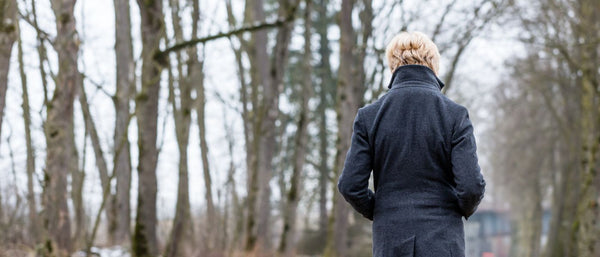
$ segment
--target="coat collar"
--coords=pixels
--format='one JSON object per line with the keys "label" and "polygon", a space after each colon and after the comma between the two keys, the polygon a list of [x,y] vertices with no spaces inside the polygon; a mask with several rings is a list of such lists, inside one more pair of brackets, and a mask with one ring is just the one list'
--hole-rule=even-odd
{"label": "coat collar", "polygon": [[392,77],[388,86],[389,89],[410,85],[414,85],[414,82],[421,82],[424,86],[440,90],[444,87],[444,84],[435,74],[429,67],[421,65],[409,64],[411,65],[404,65],[397,68],[393,73]]}

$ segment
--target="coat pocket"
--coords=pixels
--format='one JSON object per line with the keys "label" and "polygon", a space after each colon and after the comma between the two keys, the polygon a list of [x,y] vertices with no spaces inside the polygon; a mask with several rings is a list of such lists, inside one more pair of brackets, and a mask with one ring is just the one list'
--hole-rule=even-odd
{"label": "coat pocket", "polygon": [[394,245],[390,250],[390,254],[386,255],[386,257],[414,257],[415,237],[414,235],[412,236],[407,238],[401,241],[396,245]]}

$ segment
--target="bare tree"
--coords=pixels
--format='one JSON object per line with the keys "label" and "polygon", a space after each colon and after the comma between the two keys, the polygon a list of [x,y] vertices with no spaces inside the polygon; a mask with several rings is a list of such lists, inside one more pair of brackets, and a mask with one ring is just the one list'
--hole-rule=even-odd
{"label": "bare tree", "polygon": [[[198,54],[198,49],[196,46],[188,48],[188,75],[190,82],[195,81],[196,98],[195,102],[199,132],[200,147],[204,182],[205,186],[206,216],[206,235],[208,235],[206,242],[209,251],[215,247],[215,238],[213,238],[217,223],[216,214],[213,197],[213,190],[211,173],[208,155],[209,151],[206,134],[206,113],[205,109],[206,103],[206,93],[204,81],[204,74],[203,69],[204,65],[204,61],[200,61]],[[194,0],[192,14],[192,37],[197,37],[200,17],[200,9],[198,0]]]}
{"label": "bare tree", "polygon": [[[235,250],[240,248],[239,246],[241,235],[243,235],[243,213],[244,209],[242,204],[240,201],[236,188],[236,183],[235,178],[236,168],[234,160],[234,153],[233,148],[235,143],[232,130],[231,125],[224,121],[224,129],[226,133],[226,138],[228,145],[228,149],[230,160],[227,178],[226,186],[228,193],[228,204],[225,205],[225,211],[223,218],[225,226],[224,231],[224,237],[223,248],[226,252],[227,256],[231,256]],[[230,208],[232,209],[234,220],[233,229],[229,229],[228,223],[230,222],[229,218]],[[233,232],[233,236],[229,236],[229,231]],[[227,120],[227,116],[225,116],[225,120]]]}
{"label": "bare tree", "polygon": [[0,67],[0,135],[1,135],[3,115],[6,102],[6,94],[8,82],[8,75],[12,50],[14,43],[17,39],[17,22],[18,24],[17,15],[17,4],[16,0],[0,0],[0,7],[2,11],[0,14]]}
{"label": "bare tree", "polygon": [[312,20],[311,22],[312,5],[310,1],[307,1],[305,7],[304,14],[304,51],[302,61],[302,66],[303,76],[301,85],[301,89],[299,89],[301,101],[299,109],[298,120],[296,126],[297,130],[295,135],[293,147],[294,146],[292,175],[289,182],[290,186],[285,196],[286,198],[285,207],[283,211],[283,230],[278,251],[285,256],[295,256],[297,225],[297,209],[302,189],[302,178],[304,174],[308,136],[308,128],[310,108],[308,103],[313,94],[312,71],[311,36]]}
{"label": "bare tree", "polygon": [[39,230],[40,224],[38,219],[37,202],[34,190],[34,178],[33,178],[35,171],[35,150],[32,142],[31,129],[32,129],[29,99],[27,75],[25,71],[23,56],[22,37],[19,26],[18,49],[18,55],[19,71],[21,79],[22,91],[22,101],[23,117],[25,132],[26,149],[27,153],[26,160],[27,186],[27,199],[29,224],[28,231],[33,242],[38,242],[39,238]]}
{"label": "bare tree", "polygon": [[45,252],[51,256],[67,256],[72,249],[71,238],[71,230],[69,210],[67,204],[67,177],[74,168],[73,163],[77,161],[77,157],[72,154],[76,151],[73,140],[73,104],[77,91],[77,87],[80,74],[77,68],[78,50],[78,42],[73,11],[76,0],[52,0],[52,7],[56,20],[56,27],[57,33],[54,46],[58,55],[59,68],[56,80],[56,86],[51,99],[47,106],[47,118],[44,125],[47,147],[43,202],[44,210],[44,222],[48,235],[45,245]]}
{"label": "bare tree", "polygon": [[[251,146],[251,151],[247,151],[248,167],[248,197],[247,202],[248,214],[246,222],[246,239],[245,247],[247,251],[253,251],[257,256],[269,251],[270,243],[268,239],[270,233],[269,226],[271,208],[270,203],[270,191],[269,182],[273,175],[273,167],[272,160],[275,148],[275,136],[276,120],[279,115],[279,95],[282,89],[283,72],[287,62],[288,46],[291,36],[292,24],[285,24],[277,30],[276,41],[271,58],[267,52],[268,39],[266,31],[257,31],[252,34],[247,46],[247,52],[250,62],[251,91],[252,115],[249,119],[251,123],[250,141],[245,143]],[[263,21],[265,17],[263,0],[246,1],[246,11],[245,22]],[[285,16],[290,13],[294,13],[299,1],[292,4],[289,0],[280,0],[279,12],[280,16]]]}
{"label": "bare tree", "polygon": [[[355,4],[353,0],[343,0],[339,23],[340,29],[340,64],[338,73],[336,101],[337,127],[336,152],[334,166],[334,178],[339,177],[350,142],[352,130],[351,125],[358,109],[363,103],[364,94],[366,89],[363,63],[366,53],[367,42],[371,36],[372,29],[371,25],[373,14],[370,0],[363,1],[364,9],[361,18],[362,28],[360,45],[356,40],[357,36],[354,29],[352,15]],[[334,187],[333,208],[328,231],[327,245],[324,256],[346,256],[346,246],[348,223],[349,207],[337,190],[337,184],[333,183]]]}
{"label": "bare tree", "polygon": [[45,43],[47,39],[47,34],[43,32],[40,28],[38,23],[36,1],[32,1],[31,6],[31,14],[32,18],[30,23],[36,31],[36,36],[37,46],[36,48],[38,53],[39,69],[42,85],[43,90],[44,106],[49,105],[48,92],[48,83],[47,79],[48,75],[44,64],[48,62],[46,50]]}
{"label": "bare tree", "polygon": [[[101,204],[96,214],[91,233],[87,234],[85,230],[79,231],[77,235],[81,238],[80,240],[86,239],[85,251],[89,255],[97,234],[98,227],[100,223],[102,213],[107,210],[106,206],[108,205],[111,198],[111,192],[110,188],[111,182],[114,177],[114,170],[111,176],[109,175],[104,153],[100,145],[100,138],[94,121],[91,114],[90,107],[83,82],[82,80],[80,84],[79,100],[83,116],[85,127],[85,132],[86,138],[89,136],[94,154],[95,159],[95,163],[99,173],[102,196]],[[83,199],[82,194],[83,180],[83,176],[77,181],[78,185],[77,194],[73,194],[73,199],[77,198],[78,203],[78,207],[82,209],[82,203]],[[83,156],[85,156],[85,151],[87,148],[87,144],[84,144],[83,151]],[[81,168],[82,172],[85,167],[85,158]],[[84,235],[88,236],[85,238],[82,236]],[[107,217],[111,218],[107,213]]]}
{"label": "bare tree", "polygon": [[[348,129],[354,114],[350,113],[358,109],[360,102],[355,103],[357,98],[353,88],[354,76],[352,72],[354,63],[354,56],[352,52],[356,44],[352,22],[352,14],[354,7],[354,1],[350,0],[344,0],[341,7],[339,23],[340,29],[340,64],[338,71],[336,109],[338,128],[336,143],[336,152],[333,169],[334,171],[334,178],[338,177],[339,171],[342,168],[345,151],[349,148],[349,144],[348,140],[351,136],[352,131]],[[345,251],[346,247],[348,219],[349,210],[347,205],[339,194],[334,185],[333,190],[333,206],[328,229],[327,245],[325,251],[324,256],[330,257],[337,256],[345,256]]]}
{"label": "bare tree", "polygon": [[[520,90],[533,79],[530,73],[532,69],[536,69],[534,65],[534,56],[516,63],[509,79],[502,83],[495,94],[498,107],[495,118],[494,133],[499,136],[494,137],[495,157],[491,160],[494,166],[494,177],[503,187],[503,194],[511,205],[515,223],[513,234],[515,239],[511,245],[511,256],[540,256],[541,252],[542,216],[543,212],[542,205],[544,184],[548,182],[544,177],[546,171],[551,169],[554,147],[554,141],[549,139],[557,136],[553,126],[555,125],[545,107],[542,98],[533,90]],[[534,76],[544,77],[548,76],[548,71],[537,70]],[[517,112],[521,115],[513,115]],[[525,121],[522,117],[528,117]]]}
{"label": "bare tree", "polygon": [[172,106],[175,120],[176,134],[180,156],[179,159],[179,177],[177,199],[175,211],[175,217],[173,221],[173,226],[165,250],[165,256],[188,256],[192,253],[190,244],[194,242],[189,199],[189,185],[187,159],[187,151],[189,140],[189,129],[191,117],[191,105],[192,101],[191,96],[191,84],[180,77],[178,78],[179,92],[179,98],[180,106],[178,107],[176,103],[175,83],[174,75],[169,70],[169,100]]}
{"label": "bare tree", "polygon": [[[340,61],[341,65],[338,71],[336,102],[335,108],[337,117],[337,125],[338,129],[336,143],[336,151],[334,165],[334,178],[338,177],[343,166],[346,153],[350,145],[350,138],[352,134],[352,123],[356,112],[362,104],[365,91],[364,58],[368,39],[371,35],[372,10],[370,1],[364,1],[365,14],[361,15],[363,25],[361,45],[356,42],[357,35],[354,30],[352,19],[352,13],[354,9],[354,1],[342,1],[339,24],[340,28]],[[327,244],[325,251],[325,256],[346,256],[346,246],[349,210],[348,206],[337,190],[336,183],[333,183],[333,209],[328,229]]]}
{"label": "bare tree", "polygon": [[330,62],[331,50],[329,44],[328,34],[328,29],[332,22],[328,14],[327,6],[330,0],[321,0],[319,4],[315,6],[319,15],[315,23],[315,29],[319,36],[319,54],[320,62],[315,71],[320,80],[318,84],[319,92],[319,104],[317,108],[319,119],[319,131],[318,135],[319,141],[319,150],[318,154],[319,158],[318,168],[320,173],[319,180],[319,225],[321,241],[324,245],[326,237],[329,217],[327,210],[327,194],[331,171],[328,163],[329,157],[328,149],[330,145],[329,140],[327,111],[333,108],[333,99],[335,99],[335,80]]}
{"label": "bare tree", "polygon": [[[470,20],[466,21],[463,26],[455,30],[452,38],[458,40],[452,41],[450,45],[456,48],[454,52],[450,57],[450,64],[446,72],[443,76],[443,80],[446,86],[441,90],[445,93],[452,87],[457,69],[461,63],[460,61],[463,55],[473,40],[479,36],[491,23],[495,19],[499,17],[510,5],[510,1],[502,0],[482,0],[482,1],[473,5],[472,10],[467,10],[472,13]],[[432,38],[434,38],[439,34],[446,22],[446,17],[449,12],[455,5],[455,0],[446,6],[444,13],[439,20],[434,31]],[[445,54],[449,50],[444,43],[440,50],[441,54]]]}
{"label": "bare tree", "polygon": [[157,141],[157,130],[158,104],[160,84],[161,66],[155,58],[159,50],[159,44],[164,32],[163,7],[162,1],[154,0],[137,0],[141,17],[142,59],[141,89],[135,97],[136,107],[136,114],[138,130],[138,146],[139,150],[138,171],[138,190],[136,220],[132,242],[132,248],[133,256],[137,257],[156,256],[158,252],[156,233],[157,218],[156,213],[157,180],[156,175],[156,168],[158,156]]}
{"label": "bare tree", "polygon": [[[518,201],[528,200],[528,206],[519,211],[521,222],[517,234],[522,241],[516,245],[515,254],[526,256],[596,256],[600,250],[598,224],[598,197],[600,186],[596,172],[599,164],[598,150],[600,146],[599,130],[600,126],[598,103],[600,98],[598,73],[600,49],[598,49],[600,20],[597,14],[599,6],[587,0],[573,1],[551,0],[541,0],[521,5],[515,12],[526,32],[520,35],[530,52],[525,58],[520,58],[514,67],[519,86],[507,92],[514,94],[525,94],[519,105],[513,103],[511,108],[518,106],[523,111],[543,113],[542,118],[538,118],[530,124],[520,119],[511,121],[518,125],[507,133],[512,137],[516,135],[530,135],[530,139],[526,149],[538,149],[535,153],[526,155],[525,150],[510,146],[504,149],[519,149],[506,157],[506,161],[498,166],[514,163],[529,165],[514,169],[522,179],[507,181],[508,187],[517,187]],[[538,191],[551,191],[551,217],[546,247],[541,254],[539,224],[530,221],[539,211],[530,206],[538,206],[545,200]],[[537,190],[530,190],[531,186],[518,188],[520,180],[536,181]],[[507,114],[512,109],[502,108]],[[547,170],[539,175],[539,170]]]}
{"label": "bare tree", "polygon": [[[175,61],[175,67],[177,71],[177,77],[175,77],[172,71],[173,66],[169,68],[169,101],[172,107],[175,124],[175,131],[178,145],[179,155],[179,163],[177,200],[172,229],[165,250],[165,256],[170,257],[191,255],[194,241],[193,225],[192,225],[189,196],[188,159],[188,150],[191,119],[191,114],[193,107],[193,101],[192,97],[193,83],[198,81],[191,79],[189,72],[186,77],[183,73],[184,60],[181,53],[177,51]],[[172,25],[176,42],[183,41],[183,33],[180,18],[180,9],[178,0],[171,0],[170,3]],[[175,92],[175,84],[178,84],[178,96]]]}
{"label": "bare tree", "polygon": [[129,105],[131,98],[135,91],[134,79],[135,81],[133,52],[131,30],[130,8],[129,1],[125,0],[114,0],[115,16],[115,44],[116,66],[116,91],[113,102],[115,107],[115,122],[113,148],[114,159],[113,174],[116,174],[116,192],[112,197],[109,210],[111,219],[109,217],[109,234],[112,243],[129,243],[131,232],[131,210],[130,205],[131,169],[130,145],[127,135],[130,119],[130,109]]}

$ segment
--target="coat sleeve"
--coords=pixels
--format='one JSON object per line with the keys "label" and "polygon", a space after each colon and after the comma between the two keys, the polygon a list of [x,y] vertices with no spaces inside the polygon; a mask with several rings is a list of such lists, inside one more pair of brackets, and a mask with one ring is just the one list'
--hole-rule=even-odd
{"label": "coat sleeve", "polygon": [[466,108],[463,108],[456,124],[454,132],[452,136],[452,142],[451,159],[452,171],[456,185],[456,192],[460,211],[467,220],[476,210],[484,195],[485,187],[486,184],[481,173],[476,152],[476,145],[475,138],[473,134],[473,127]]}
{"label": "coat sleeve", "polygon": [[351,145],[347,153],[343,170],[339,178],[337,186],[339,191],[346,201],[358,212],[371,221],[373,219],[374,197],[374,192],[368,188],[368,183],[372,168],[372,152],[370,148],[366,130],[361,122],[359,111],[354,121]]}

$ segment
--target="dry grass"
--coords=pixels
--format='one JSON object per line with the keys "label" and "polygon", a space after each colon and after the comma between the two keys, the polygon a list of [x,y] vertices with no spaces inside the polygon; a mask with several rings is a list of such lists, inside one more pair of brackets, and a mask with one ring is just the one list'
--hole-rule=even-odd
{"label": "dry grass", "polygon": [[28,246],[22,245],[0,245],[0,257],[34,257],[35,255],[35,251]]}

